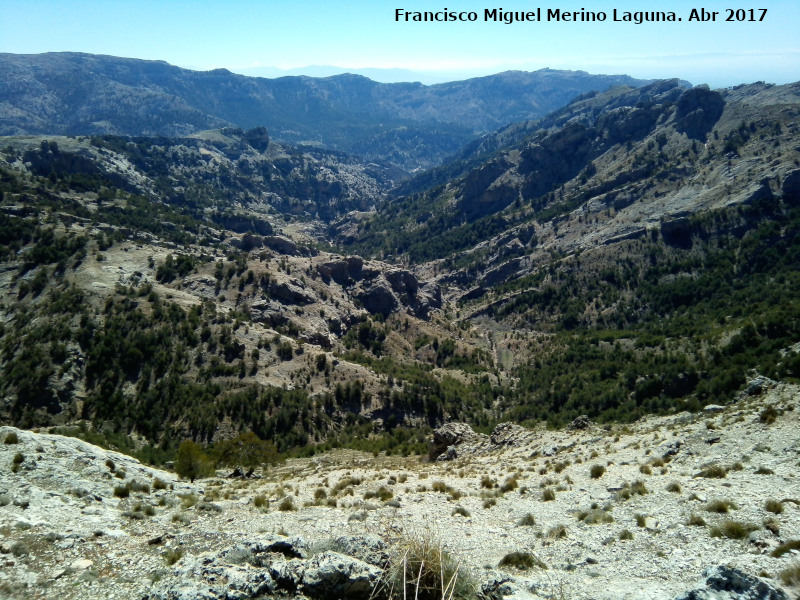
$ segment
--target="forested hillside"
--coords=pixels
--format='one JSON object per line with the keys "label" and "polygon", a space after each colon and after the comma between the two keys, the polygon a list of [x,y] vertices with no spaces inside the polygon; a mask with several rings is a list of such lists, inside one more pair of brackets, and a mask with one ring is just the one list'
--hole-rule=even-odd
{"label": "forested hillside", "polygon": [[800,87],[756,84],[719,92],[666,81],[584,95],[544,119],[506,127],[462,149],[455,161],[412,179],[392,165],[332,151],[276,143],[266,130],[228,127],[181,137],[19,136],[0,140],[0,420],[22,426],[73,428],[156,461],[169,458],[184,438],[216,444],[250,430],[280,451],[310,453],[337,446],[403,453],[422,452],[430,428],[452,420],[466,421],[484,432],[500,422],[564,424],[583,413],[598,421],[629,421],[648,413],[668,413],[727,403],[759,376],[792,382],[800,376],[800,148]]}

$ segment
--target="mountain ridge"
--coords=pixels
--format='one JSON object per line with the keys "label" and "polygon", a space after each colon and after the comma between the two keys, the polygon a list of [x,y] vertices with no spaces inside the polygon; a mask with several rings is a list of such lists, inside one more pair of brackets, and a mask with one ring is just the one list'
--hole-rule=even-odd
{"label": "mountain ridge", "polygon": [[226,126],[251,127],[266,126],[275,138],[291,143],[312,142],[373,158],[382,158],[408,170],[435,165],[478,134],[517,120],[538,118],[582,93],[615,85],[645,83],[626,76],[597,76],[582,72],[543,70],[531,73],[514,72],[430,86],[412,83],[381,84],[357,75],[339,75],[321,79],[302,76],[267,79],[247,77],[223,69],[201,72],[175,67],[163,61],[147,61],[78,53],[52,53],[37,55],[0,54],[0,135],[63,134],[183,135]]}

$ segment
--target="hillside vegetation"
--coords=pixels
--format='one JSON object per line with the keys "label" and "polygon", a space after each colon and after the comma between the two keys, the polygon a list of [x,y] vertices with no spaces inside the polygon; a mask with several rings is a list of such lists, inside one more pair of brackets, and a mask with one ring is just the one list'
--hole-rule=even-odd
{"label": "hillside vegetation", "polygon": [[283,453],[311,453],[335,447],[403,453],[423,453],[430,428],[459,419],[485,432],[501,421],[563,425],[583,413],[598,421],[630,421],[649,413],[666,414],[730,402],[757,376],[794,383],[800,375],[800,272],[800,151],[797,147],[800,87],[756,84],[718,92],[667,81],[585,95],[541,120],[504,129],[463,150],[456,161],[407,182],[398,168],[323,149],[277,144],[264,129],[225,128],[172,138],[20,136],[0,140],[0,338],[0,419],[14,425],[68,428],[80,420],[86,432],[154,461],[166,460],[184,439],[215,445],[250,430]]}

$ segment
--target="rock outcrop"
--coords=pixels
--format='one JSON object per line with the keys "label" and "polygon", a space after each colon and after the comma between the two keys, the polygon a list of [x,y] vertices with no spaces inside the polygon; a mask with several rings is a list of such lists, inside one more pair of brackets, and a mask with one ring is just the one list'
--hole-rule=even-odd
{"label": "rock outcrop", "polygon": [[784,592],[774,587],[763,579],[754,576],[748,575],[737,569],[724,566],[715,566],[705,570],[703,574],[705,581],[704,585],[679,596],[674,600],[789,600],[789,596]]}

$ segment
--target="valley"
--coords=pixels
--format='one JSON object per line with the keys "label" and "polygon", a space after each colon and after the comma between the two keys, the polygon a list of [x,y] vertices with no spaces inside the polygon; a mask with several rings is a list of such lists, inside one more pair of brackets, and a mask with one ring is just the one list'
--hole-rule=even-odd
{"label": "valley", "polygon": [[[23,442],[2,444],[3,460],[15,468],[0,480],[2,551],[11,569],[0,589],[14,597],[105,598],[119,584],[122,598],[386,595],[385,561],[431,519],[465,533],[442,541],[470,573],[483,597],[677,598],[709,567],[725,565],[792,589],[792,545],[778,558],[769,553],[795,540],[798,490],[795,404],[800,367],[800,85],[747,84],[719,91],[678,81],[614,81],[562,97],[599,80],[566,71],[503,75],[504,85],[557,85],[563,102],[543,110],[533,92],[504,93],[498,79],[436,89],[450,100],[466,93],[479,111],[452,117],[460,132],[445,125],[448,104],[435,104],[425,86],[412,88],[431,119],[375,87],[365,101],[396,116],[393,147],[377,144],[372,122],[350,123],[365,82],[351,78],[258,80],[214,72],[199,74],[157,63],[65,54],[35,59],[68,63],[89,73],[69,80],[91,87],[113,72],[134,104],[144,88],[133,83],[161,72],[160,95],[205,77],[259,90],[296,87],[306,100],[337,97],[321,122],[293,116],[276,128],[235,116],[224,92],[204,81],[230,112],[196,112],[156,95],[139,125],[127,107],[108,120],[86,103],[92,125],[41,120],[34,126],[7,110],[1,122],[0,168],[0,424]],[[734,494],[749,531],[729,539],[716,515],[701,526],[690,521],[708,502]],[[133,479],[151,482],[129,500],[113,491],[115,468],[71,471],[74,482],[45,493],[69,463],[123,465]],[[310,563],[324,559],[363,575],[348,592],[313,587]],[[229,453],[254,435],[264,457],[246,465]],[[386,560],[365,561],[361,552],[367,532],[378,533]],[[515,551],[527,555],[524,566],[496,573],[501,558]],[[51,503],[80,509],[83,516],[47,515]],[[25,73],[24,58],[2,59],[8,73]],[[131,575],[121,575],[126,551],[141,558]],[[762,515],[767,500],[783,501],[783,516]],[[552,528],[586,512],[561,540]],[[61,88],[48,81],[51,108],[64,100]],[[188,472],[179,459],[188,447],[198,462]],[[724,462],[721,481],[698,472]],[[223,478],[243,465],[257,478]],[[330,539],[357,536],[359,551]],[[527,513],[536,525],[508,533]],[[185,578],[209,587],[182,592]],[[69,540],[69,561],[52,551]],[[490,106],[492,86],[505,100]],[[113,538],[116,555],[99,550]],[[275,551],[290,561],[277,567]]]}

